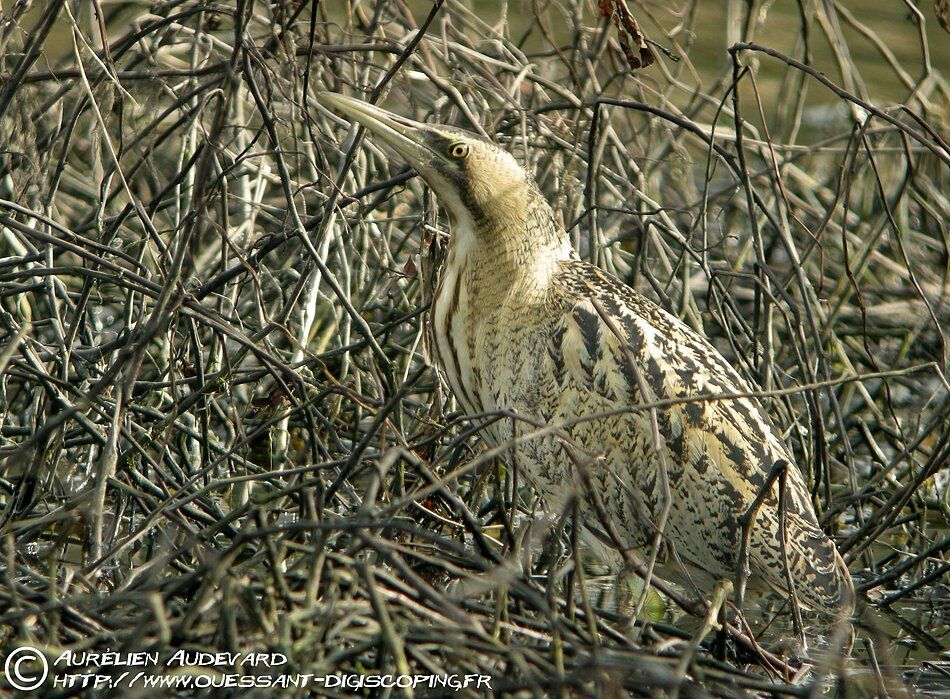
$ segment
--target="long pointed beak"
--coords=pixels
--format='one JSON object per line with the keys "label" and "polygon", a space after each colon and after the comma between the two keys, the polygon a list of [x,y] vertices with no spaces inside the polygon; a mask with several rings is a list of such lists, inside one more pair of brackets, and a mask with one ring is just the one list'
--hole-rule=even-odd
{"label": "long pointed beak", "polygon": [[392,148],[415,168],[423,173],[436,154],[425,145],[424,137],[427,128],[424,124],[397,115],[363,101],[336,93],[323,91],[318,93],[317,100],[345,117],[362,125]]}

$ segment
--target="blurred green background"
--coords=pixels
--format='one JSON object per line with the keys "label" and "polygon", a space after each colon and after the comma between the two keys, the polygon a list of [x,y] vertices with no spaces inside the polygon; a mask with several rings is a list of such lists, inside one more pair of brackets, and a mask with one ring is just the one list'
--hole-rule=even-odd
{"label": "blurred green background", "polygon": [[[950,34],[939,24],[937,3],[885,0],[870,3],[857,0],[772,1],[714,0],[671,2],[629,0],[628,5],[649,39],[680,54],[668,35],[682,48],[689,48],[689,63],[681,66],[691,87],[698,76],[701,87],[710,88],[729,68],[728,46],[741,39],[750,9],[753,17],[747,38],[797,58],[802,56],[802,17],[807,18],[810,26],[808,41],[813,66],[845,87],[832,44],[822,26],[822,14],[813,10],[822,6],[835,10],[841,35],[847,44],[838,48],[850,57],[860,73],[854,87],[875,101],[898,103],[906,101],[910,92],[898,73],[902,70],[914,81],[928,70],[945,71],[950,62]],[[566,43],[574,29],[574,18],[558,0],[449,0],[445,6],[459,4],[472,8],[489,25],[505,23],[508,35],[516,40],[539,22],[550,37]],[[148,2],[102,2],[111,38],[115,39],[129,29],[129,19],[140,15]],[[761,62],[759,87],[765,97],[775,96],[788,70],[779,62],[768,58]],[[44,53],[52,63],[69,55],[73,51],[66,21],[61,15],[60,24],[47,41]],[[335,0],[323,3],[324,10],[335,21],[345,24],[347,14],[361,9],[359,0]],[[581,24],[593,32],[606,21],[598,16],[596,2],[590,0],[582,6]],[[433,4],[428,0],[408,0],[405,4],[419,23],[423,21]],[[533,31],[522,48],[528,53],[551,49],[543,44],[542,32]],[[812,89],[809,95],[809,104],[835,101],[828,92]],[[27,29],[38,19],[44,5],[40,2],[28,15]],[[932,65],[925,64],[921,41],[927,41]],[[679,67],[662,56],[670,70]],[[657,70],[656,65],[644,72],[645,78]]]}

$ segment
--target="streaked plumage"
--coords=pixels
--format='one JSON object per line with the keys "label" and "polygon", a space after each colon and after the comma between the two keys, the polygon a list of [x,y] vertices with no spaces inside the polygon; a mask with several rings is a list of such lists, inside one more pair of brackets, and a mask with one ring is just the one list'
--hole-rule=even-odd
{"label": "streaked plumage", "polygon": [[[657,450],[648,411],[622,410],[626,406],[713,394],[750,393],[750,387],[705,338],[612,276],[579,259],[536,185],[510,155],[491,142],[458,129],[419,124],[350,98],[324,93],[323,102],[363,124],[400,153],[427,180],[449,214],[452,236],[430,313],[434,355],[455,397],[472,413],[502,409],[557,426],[579,447],[604,458],[588,461],[589,474],[626,546],[641,548],[652,542],[662,506],[661,461],[665,462],[672,498],[665,536],[694,579],[734,578],[740,546],[740,519],[764,485],[774,464],[787,461],[787,532],[789,567],[797,597],[805,606],[830,612],[848,610],[854,602],[850,576],[832,541],[820,529],[801,474],[759,401],[753,398],[677,402],[656,411],[661,445]],[[497,444],[518,436],[516,462],[531,483],[545,494],[551,509],[559,508],[578,480],[577,467],[559,436],[529,437],[534,428],[523,421],[498,421],[486,436]],[[777,488],[774,484],[758,511],[749,541],[749,563],[752,575],[776,590],[788,590],[779,537]]]}

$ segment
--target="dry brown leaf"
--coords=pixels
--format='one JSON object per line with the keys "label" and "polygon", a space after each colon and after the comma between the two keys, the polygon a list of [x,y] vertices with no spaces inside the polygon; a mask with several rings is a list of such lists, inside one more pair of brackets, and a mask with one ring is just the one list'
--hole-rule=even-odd
{"label": "dry brown leaf", "polygon": [[948,23],[948,14],[950,14],[950,3],[946,0],[935,0],[933,9],[939,23],[945,31],[950,32],[950,23]]}
{"label": "dry brown leaf", "polygon": [[639,26],[629,9],[625,0],[599,0],[598,5],[603,17],[610,17],[618,31],[620,44],[630,66],[634,70],[650,66],[655,62],[655,56]]}

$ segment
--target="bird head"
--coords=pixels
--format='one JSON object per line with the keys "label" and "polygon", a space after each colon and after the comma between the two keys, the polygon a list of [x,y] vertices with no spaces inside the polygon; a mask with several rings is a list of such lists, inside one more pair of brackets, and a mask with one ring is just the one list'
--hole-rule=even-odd
{"label": "bird head", "polygon": [[362,125],[401,156],[429,185],[446,210],[453,225],[475,231],[492,227],[492,221],[512,221],[514,213],[526,211],[528,201],[537,190],[531,178],[509,153],[493,142],[479,135],[456,127],[422,123],[397,115],[371,104],[335,93],[323,92],[318,95],[319,101],[345,117]]}

